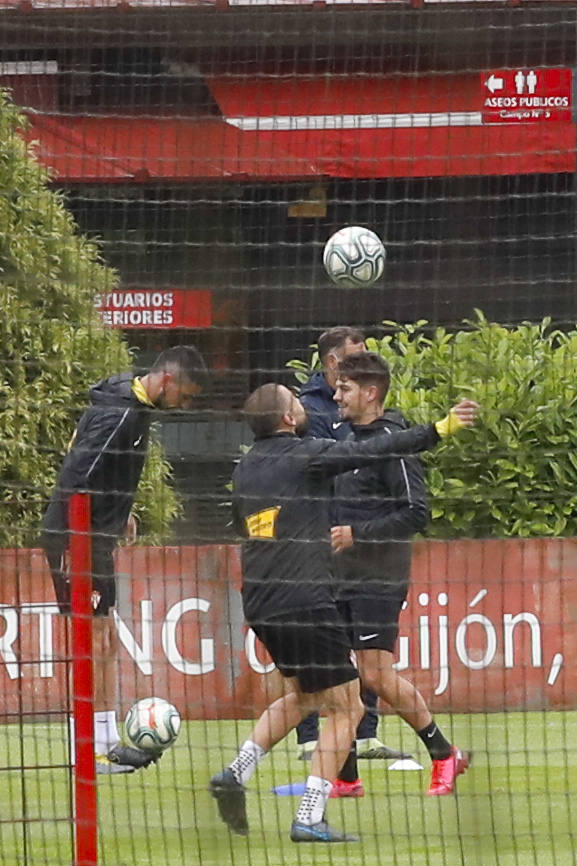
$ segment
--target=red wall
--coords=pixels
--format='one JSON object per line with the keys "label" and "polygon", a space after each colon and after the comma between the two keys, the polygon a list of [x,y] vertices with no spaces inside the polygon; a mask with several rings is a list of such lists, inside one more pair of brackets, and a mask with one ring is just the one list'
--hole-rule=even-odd
{"label": "red wall", "polygon": [[[415,546],[412,590],[402,620],[399,647],[400,665],[419,686],[436,710],[470,711],[533,708],[572,708],[577,700],[577,676],[573,662],[577,654],[577,539],[423,542]],[[263,651],[252,643],[247,646],[242,622],[238,547],[221,545],[208,547],[122,549],[118,552],[119,596],[117,625],[122,643],[120,657],[120,698],[124,710],[137,698],[155,694],[173,700],[185,718],[240,718],[253,716],[262,706],[262,673],[255,670],[268,661]],[[42,552],[35,550],[0,551],[0,682],[3,714],[41,713],[66,707],[65,646],[62,620],[53,614],[53,595]]]}

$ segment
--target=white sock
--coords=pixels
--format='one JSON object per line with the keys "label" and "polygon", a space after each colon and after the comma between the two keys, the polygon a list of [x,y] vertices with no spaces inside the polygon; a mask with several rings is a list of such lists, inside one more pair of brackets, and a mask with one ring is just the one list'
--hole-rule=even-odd
{"label": "white sock", "polygon": [[94,713],[94,727],[95,753],[98,754],[106,755],[112,746],[114,746],[120,740],[120,736],[117,725],[116,718],[116,710],[100,711]]}
{"label": "white sock", "polygon": [[244,785],[249,780],[256,769],[258,764],[266,754],[265,750],[253,741],[247,740],[241,747],[237,756],[232,763],[229,768],[232,772],[237,782]]}
{"label": "white sock", "polygon": [[70,762],[73,766],[75,763],[75,721],[74,716],[69,716],[68,719],[69,730],[70,752]]}
{"label": "white sock", "polygon": [[333,785],[330,781],[311,775],[307,780],[304,794],[301,801],[295,820],[301,823],[309,826],[318,823],[323,820],[325,810]]}

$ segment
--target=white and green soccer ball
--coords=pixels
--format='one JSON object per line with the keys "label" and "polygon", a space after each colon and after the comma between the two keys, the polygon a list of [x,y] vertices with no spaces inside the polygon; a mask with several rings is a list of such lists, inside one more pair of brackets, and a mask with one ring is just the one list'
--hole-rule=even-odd
{"label": "white and green soccer ball", "polygon": [[333,234],[325,245],[323,253],[323,264],[328,275],[335,284],[344,288],[366,287],[376,282],[383,274],[386,255],[385,247],[376,233],[369,229],[359,226],[346,226]]}
{"label": "white and green soccer ball", "polygon": [[156,697],[151,697],[140,700],[134,704],[128,712],[124,724],[125,736],[133,746],[144,751],[161,752],[168,748],[176,739],[180,730],[181,722],[178,710],[166,700]]}

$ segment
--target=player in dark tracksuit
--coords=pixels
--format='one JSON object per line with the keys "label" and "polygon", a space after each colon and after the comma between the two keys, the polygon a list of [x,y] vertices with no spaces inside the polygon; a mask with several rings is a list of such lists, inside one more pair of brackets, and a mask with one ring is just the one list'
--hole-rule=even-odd
{"label": "player in dark tracksuit", "polygon": [[[316,438],[324,438],[342,441],[351,436],[352,430],[350,423],[340,418],[338,407],[334,400],[334,388],[339,362],[349,354],[364,351],[364,334],[356,328],[338,326],[323,332],[318,339],[319,357],[323,365],[323,371],[315,372],[300,390],[300,399],[306,410],[309,422],[308,434]],[[406,753],[391,749],[377,739],[378,718],[377,707],[377,695],[370,690],[362,689],[362,699],[368,710],[363,717],[356,734],[356,750],[359,758],[397,759],[411,756]],[[319,726],[318,714],[310,714],[297,728],[297,739],[300,747],[298,756],[304,759],[309,758],[318,736]],[[357,778],[356,762],[352,761],[345,767],[342,778],[343,785],[337,784],[333,790],[333,796],[359,796],[363,790],[362,785]]]}
{"label": "player in dark tracksuit", "polygon": [[[343,841],[346,837],[328,826],[323,816],[332,785],[347,754],[362,713],[356,670],[350,661],[350,646],[333,598],[328,504],[332,490],[332,478],[338,473],[379,462],[387,453],[414,451],[432,447],[446,424],[415,427],[396,436],[375,437],[366,443],[340,442],[296,436],[306,418],[302,405],[287,388],[271,384],[259,387],[248,399],[244,411],[257,440],[249,453],[242,458],[233,476],[233,512],[236,526],[244,538],[242,549],[242,596],[245,619],[267,648],[286,684],[285,696],[272,703],[258,721],[249,740],[244,743],[233,763],[212,779],[210,787],[224,821],[237,833],[248,834],[244,788],[263,756],[313,708],[325,708],[327,715],[311,764],[311,773],[290,835],[294,842]],[[466,413],[465,425],[474,421],[469,405],[457,409]]]}
{"label": "player in dark tracksuit", "polygon": [[[396,457],[340,475],[335,481],[332,538],[335,555],[335,580],[337,605],[347,623],[361,678],[414,729],[428,750],[433,762],[433,773],[429,795],[449,795],[454,789],[457,776],[469,767],[469,755],[452,746],[436,725],[420,692],[393,669],[393,656],[399,629],[399,616],[409,588],[412,536],[425,529],[428,517],[427,494],[422,466],[416,456]],[[382,409],[390,379],[388,368],[382,358],[372,353],[348,355],[340,364],[335,396],[342,418],[353,423],[354,441],[367,444],[387,434],[394,438],[409,427],[400,412]]]}
{"label": "player in dark tracksuit", "polygon": [[70,587],[67,574],[69,537],[68,507],[71,494],[77,491],[89,492],[91,505],[92,577],[92,604],[96,618],[94,624],[95,695],[94,700],[96,767],[98,773],[131,772],[150,763],[150,756],[121,743],[116,721],[115,698],[117,637],[110,612],[115,605],[116,587],[113,557],[114,549],[126,530],[148,448],[150,424],[155,410],[186,408],[201,390],[206,374],[203,359],[193,346],[177,346],[163,352],[148,373],[140,379],[130,372],[113,376],[95,385],[90,392],[90,404],[78,422],[70,449],[64,459],[44,518],[43,545],[50,569],[60,612],[70,613]]}

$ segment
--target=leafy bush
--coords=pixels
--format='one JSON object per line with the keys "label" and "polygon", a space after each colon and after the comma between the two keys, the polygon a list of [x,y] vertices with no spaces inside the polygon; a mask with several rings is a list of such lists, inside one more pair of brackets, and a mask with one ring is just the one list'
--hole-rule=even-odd
{"label": "leafy bush", "polygon": [[[479,310],[474,320],[463,322],[464,328],[452,334],[443,328],[431,329],[424,320],[412,325],[383,322],[388,332],[382,339],[367,339],[367,347],[385,357],[392,369],[392,387],[386,405],[399,408],[414,424],[441,417],[461,397],[475,398],[483,407],[477,430],[465,432],[422,457],[427,466],[432,516],[427,535],[436,538],[577,535],[577,329],[566,332],[552,329],[549,318],[537,324],[525,322],[511,328],[489,322]],[[298,361],[290,363],[301,382],[310,371],[310,366]],[[311,361],[318,367],[318,356]]]}
{"label": "leafy bush", "polygon": [[[27,123],[5,94],[0,91],[0,310],[0,472],[3,482],[0,494],[0,547],[34,543],[47,499],[76,422],[86,404],[88,384],[131,366],[130,352],[121,334],[102,325],[94,310],[94,293],[109,291],[117,285],[117,274],[103,263],[97,246],[78,233],[73,217],[66,209],[63,194],[49,189],[50,175],[35,159],[33,151],[18,134]],[[156,539],[165,533],[178,505],[174,492],[167,484],[171,469],[157,447],[146,469],[139,504],[144,530]]]}

